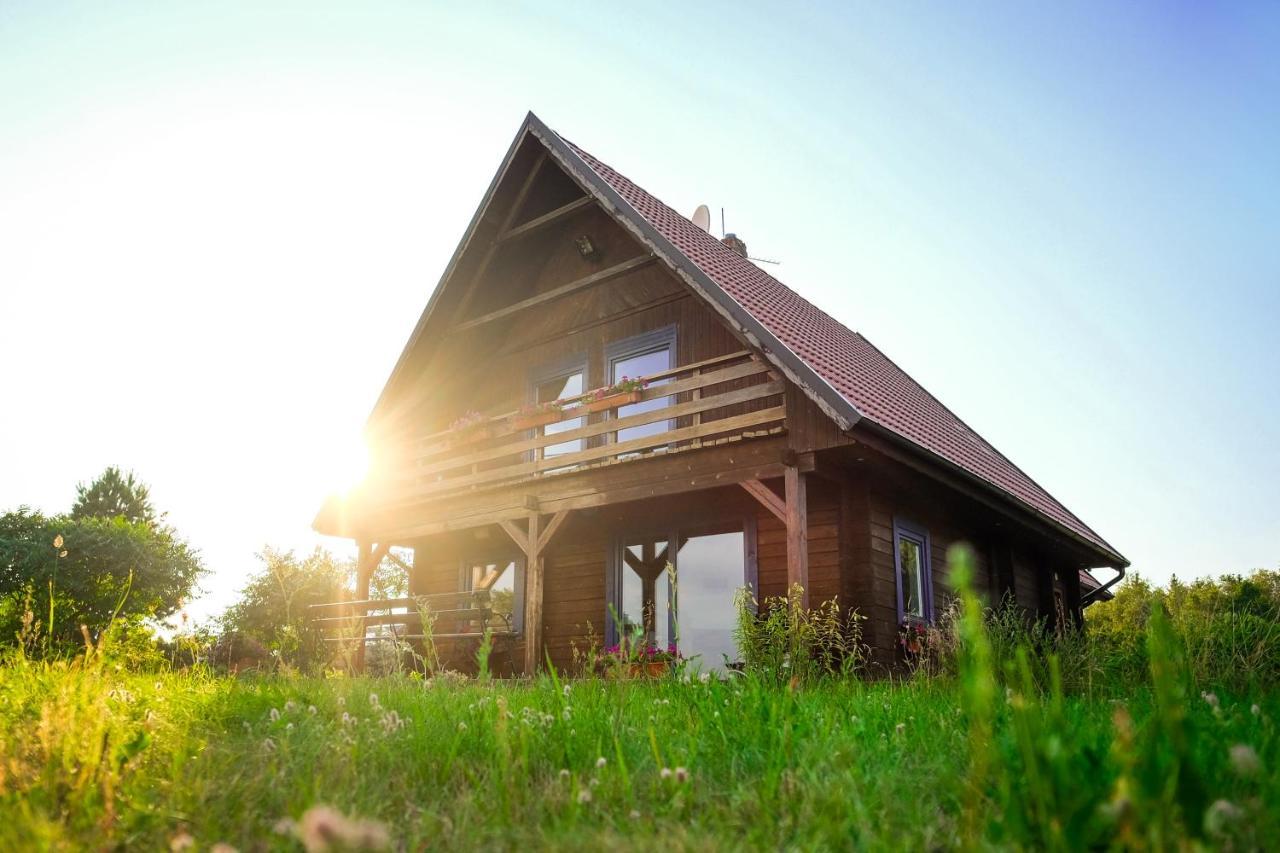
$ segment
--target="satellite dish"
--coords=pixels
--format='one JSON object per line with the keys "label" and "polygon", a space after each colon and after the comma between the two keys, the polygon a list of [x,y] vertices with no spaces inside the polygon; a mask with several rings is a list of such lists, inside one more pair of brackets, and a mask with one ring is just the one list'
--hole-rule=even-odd
{"label": "satellite dish", "polygon": [[709,232],[710,224],[710,209],[704,204],[698,206],[692,216],[692,223],[705,232]]}

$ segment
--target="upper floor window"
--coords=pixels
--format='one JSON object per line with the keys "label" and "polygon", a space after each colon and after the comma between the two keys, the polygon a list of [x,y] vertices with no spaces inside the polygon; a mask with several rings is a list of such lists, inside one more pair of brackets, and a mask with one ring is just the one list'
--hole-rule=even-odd
{"label": "upper floor window", "polygon": [[[615,383],[627,378],[641,378],[668,371],[675,366],[675,335],[674,326],[617,343],[609,348],[609,382]],[[670,428],[670,420],[663,419],[618,430],[615,439],[620,442],[661,434]],[[623,418],[664,408],[670,405],[671,397],[660,397],[618,407],[617,418]],[[651,387],[666,384],[671,379],[665,378],[651,382]]]}
{"label": "upper floor window", "polygon": [[[544,403],[581,395],[585,392],[584,383],[584,370],[579,369],[537,382],[534,389],[535,403]],[[574,439],[545,446],[540,451],[540,458],[551,458],[583,450],[583,439]],[[583,417],[575,417],[544,425],[540,428],[543,434],[549,436],[583,427]]]}
{"label": "upper floor window", "polygon": [[898,613],[900,621],[929,621],[932,617],[932,586],[929,553],[929,537],[927,531],[900,519],[894,519],[894,540],[895,574],[897,582]]}

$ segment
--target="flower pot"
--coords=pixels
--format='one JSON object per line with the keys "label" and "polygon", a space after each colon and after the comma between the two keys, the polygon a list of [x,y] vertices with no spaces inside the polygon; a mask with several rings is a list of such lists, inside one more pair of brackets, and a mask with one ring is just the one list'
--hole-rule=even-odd
{"label": "flower pot", "polygon": [[558,410],[528,414],[519,414],[512,416],[510,423],[512,429],[517,431],[535,428],[560,421],[564,416],[563,412]]}
{"label": "flower pot", "polygon": [[470,444],[492,437],[494,433],[494,428],[492,424],[487,423],[466,428],[449,434],[447,441],[448,445],[452,447]]}
{"label": "flower pot", "polygon": [[632,663],[628,664],[628,674],[633,678],[659,678],[665,676],[670,670],[670,663],[663,661],[646,661],[648,662]]}
{"label": "flower pot", "polygon": [[584,411],[590,413],[602,412],[617,407],[637,403],[641,401],[641,391],[637,390],[607,396],[583,403],[580,408]]}

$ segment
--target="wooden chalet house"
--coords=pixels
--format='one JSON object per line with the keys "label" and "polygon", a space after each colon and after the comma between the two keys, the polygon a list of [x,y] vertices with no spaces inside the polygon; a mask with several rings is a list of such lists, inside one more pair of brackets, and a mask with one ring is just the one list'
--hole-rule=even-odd
{"label": "wooden chalet house", "polygon": [[883,664],[893,663],[903,624],[932,618],[942,605],[948,545],[966,539],[979,553],[979,582],[993,600],[1007,595],[1036,617],[1078,619],[1084,603],[1106,593],[1086,569],[1126,567],[1126,559],[873,346],[748,260],[744,244],[731,234],[719,240],[529,114],[525,120],[386,384],[368,423],[374,470],[360,490],[325,505],[314,524],[321,533],[356,539],[360,546],[358,601],[320,609],[323,619],[369,615],[359,624],[415,634],[402,602],[367,602],[368,576],[390,547],[407,548],[410,594],[431,601],[436,639],[474,637],[484,623],[507,631],[512,669],[532,671],[546,655],[558,666],[570,664],[574,646],[616,642],[619,621],[714,667],[735,658],[733,593],[747,585],[763,600],[799,583],[812,604],[834,598],[867,616],[863,635]]}

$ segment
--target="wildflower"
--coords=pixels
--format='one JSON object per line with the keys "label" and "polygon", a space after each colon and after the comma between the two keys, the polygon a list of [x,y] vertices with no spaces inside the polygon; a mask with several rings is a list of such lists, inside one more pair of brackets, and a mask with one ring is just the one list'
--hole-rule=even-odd
{"label": "wildflower", "polygon": [[209,848],[210,853],[238,853],[237,848],[225,842],[217,842]]}
{"label": "wildflower", "polygon": [[1206,812],[1204,823],[1205,829],[1212,835],[1223,835],[1243,814],[1241,809],[1233,803],[1224,799],[1219,799],[1212,804]]}
{"label": "wildflower", "polygon": [[458,722],[458,731],[462,732],[467,730],[467,724],[463,721]]}
{"label": "wildflower", "polygon": [[60,558],[64,558],[68,555],[68,551],[64,549],[64,550],[59,551],[58,556]]}
{"label": "wildflower", "polygon": [[294,728],[294,723],[290,722],[289,722],[286,727],[286,731],[289,732],[293,730]]}
{"label": "wildflower", "polygon": [[305,813],[294,832],[309,853],[318,853],[335,849],[385,849],[390,841],[386,829],[380,824],[369,821],[351,820],[335,810],[326,806],[315,806]]}
{"label": "wildflower", "polygon": [[688,782],[690,775],[688,770],[683,767],[677,767],[674,772],[674,776],[677,782],[682,784]]}
{"label": "wildflower", "polygon": [[664,780],[670,779],[672,776],[672,772],[670,768],[664,767],[660,771],[660,778]]}
{"label": "wildflower", "polygon": [[567,780],[570,776],[570,770],[562,768],[559,772],[559,776],[561,780]]}
{"label": "wildflower", "polygon": [[53,546],[56,550],[60,550],[63,548],[64,542],[63,536],[61,534],[57,534],[53,541]]}
{"label": "wildflower", "polygon": [[895,727],[895,733],[899,735],[903,734],[906,727],[904,723],[899,722]]}
{"label": "wildflower", "polygon": [[599,778],[592,778],[589,782],[589,787],[594,788],[599,785]]}
{"label": "wildflower", "polygon": [[272,722],[278,721],[280,717],[280,713],[279,710],[273,707],[271,708],[269,713],[269,717]]}
{"label": "wildflower", "polygon": [[273,739],[269,738],[264,738],[262,745],[263,750],[268,753],[272,753],[276,751],[277,746]]}
{"label": "wildflower", "polygon": [[175,853],[193,848],[195,843],[194,839],[186,830],[182,830],[170,839],[169,849]]}
{"label": "wildflower", "polygon": [[591,792],[589,788],[583,788],[578,791],[577,798],[577,802],[580,804],[585,804],[591,802],[592,798]]}
{"label": "wildflower", "polygon": [[308,714],[313,716],[317,714],[317,709],[315,705],[310,705],[308,708]]}
{"label": "wildflower", "polygon": [[1256,775],[1261,768],[1259,757],[1252,747],[1245,744],[1236,744],[1229,749],[1230,761],[1233,769],[1238,776],[1247,777]]}
{"label": "wildflower", "polygon": [[1256,702],[1251,707],[1251,712],[1253,716],[1257,717],[1261,715],[1261,711],[1260,707]]}
{"label": "wildflower", "polygon": [[289,817],[284,817],[277,821],[273,827],[273,833],[280,835],[284,835],[295,834],[298,825]]}
{"label": "wildflower", "polygon": [[1215,693],[1209,692],[1202,692],[1202,698],[1210,707],[1216,711],[1219,707],[1219,700]]}
{"label": "wildflower", "polygon": [[699,679],[701,683],[705,684],[709,683],[712,675],[708,672],[704,672],[699,675]]}
{"label": "wildflower", "polygon": [[605,757],[601,756],[596,760],[596,766],[598,769],[603,768],[607,765],[607,761]]}
{"label": "wildflower", "polygon": [[342,716],[342,725],[345,726],[356,725],[357,719],[351,716],[348,712],[344,712]]}
{"label": "wildflower", "polygon": [[295,701],[291,699],[286,702],[284,707],[286,712],[292,713],[297,710],[297,705]]}
{"label": "wildflower", "polygon": [[337,705],[340,707],[345,707],[346,701],[345,696],[337,696]]}
{"label": "wildflower", "polygon": [[631,820],[639,820],[641,816],[640,812],[634,809],[630,811],[629,816]]}

